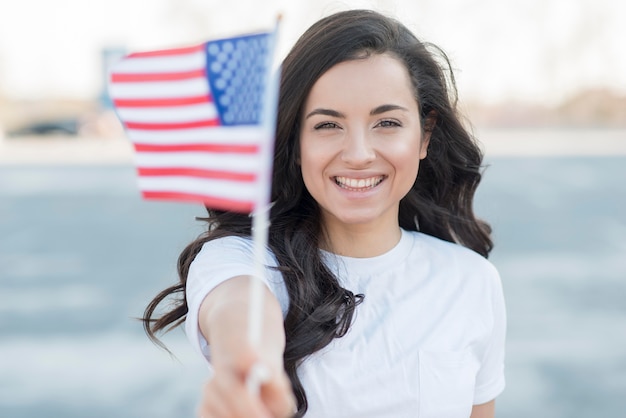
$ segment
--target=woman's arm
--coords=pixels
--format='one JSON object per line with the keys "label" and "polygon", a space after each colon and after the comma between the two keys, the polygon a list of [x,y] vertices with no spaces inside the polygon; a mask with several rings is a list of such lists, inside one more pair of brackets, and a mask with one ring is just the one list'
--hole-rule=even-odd
{"label": "woman's arm", "polygon": [[[224,416],[241,417],[288,417],[294,414],[295,404],[290,383],[283,367],[283,356],[285,341],[282,312],[278,301],[265,285],[264,296],[261,341],[258,347],[251,347],[247,338],[250,277],[238,276],[219,285],[209,293],[201,305],[199,315],[200,330],[210,345],[214,376],[205,386],[199,413],[203,418]],[[252,367],[260,363],[268,373],[268,377],[261,387],[260,396],[253,396],[247,391],[246,380]]]}
{"label": "woman's arm", "polygon": [[482,404],[473,406],[472,411],[470,418],[495,418],[495,400]]}

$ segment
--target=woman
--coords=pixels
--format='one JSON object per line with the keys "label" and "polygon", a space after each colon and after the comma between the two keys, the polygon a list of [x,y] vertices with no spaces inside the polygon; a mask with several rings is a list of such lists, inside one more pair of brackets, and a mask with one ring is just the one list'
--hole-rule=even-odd
{"label": "woman", "polygon": [[[199,415],[206,417],[286,417],[290,415],[312,417],[494,417],[494,399],[503,389],[505,314],[499,276],[486,258],[492,247],[489,225],[475,218],[472,208],[473,196],[479,182],[482,155],[455,112],[454,83],[445,54],[438,62],[432,48],[420,42],[402,24],[372,11],[356,10],[338,13],[316,22],[298,41],[282,65],[274,164],[270,236],[266,260],[264,329],[260,347],[254,351],[246,341],[248,278],[252,273],[251,221],[247,215],[209,210],[207,232],[186,248],[179,258],[180,283],[160,293],[146,309],[144,323],[149,336],[156,340],[155,332],[186,322],[187,335],[212,363],[214,373],[204,390]],[[245,383],[253,365],[263,365],[265,377],[259,396],[249,396]],[[155,320],[155,308],[172,295],[180,295],[173,309]]]}

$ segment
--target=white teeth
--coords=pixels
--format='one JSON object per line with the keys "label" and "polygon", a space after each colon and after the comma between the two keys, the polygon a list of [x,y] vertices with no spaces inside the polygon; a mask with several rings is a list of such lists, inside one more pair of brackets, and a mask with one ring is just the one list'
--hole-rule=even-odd
{"label": "white teeth", "polygon": [[352,189],[366,189],[371,188],[376,186],[384,179],[383,175],[378,177],[373,177],[365,179],[355,179],[344,177],[335,177],[335,182],[343,188]]}

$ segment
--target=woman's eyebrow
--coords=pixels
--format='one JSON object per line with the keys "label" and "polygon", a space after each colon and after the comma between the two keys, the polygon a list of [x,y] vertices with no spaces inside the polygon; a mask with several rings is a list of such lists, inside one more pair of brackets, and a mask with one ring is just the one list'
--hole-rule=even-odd
{"label": "woman's eyebrow", "polygon": [[[345,114],[335,110],[331,109],[321,108],[317,108],[312,111],[306,115],[305,119],[315,115],[322,115],[345,119]],[[377,107],[371,110],[370,115],[376,115],[395,110],[408,111],[408,109],[404,107],[397,105],[389,104],[385,104]]]}
{"label": "woman's eyebrow", "polygon": [[409,111],[407,108],[398,105],[388,104],[384,104],[373,109],[370,113],[370,115],[376,115],[384,113],[390,111],[394,110]]}
{"label": "woman's eyebrow", "polygon": [[345,119],[345,115],[342,113],[331,109],[317,108],[306,115],[305,119],[307,119],[312,116],[317,115],[323,115],[328,116]]}

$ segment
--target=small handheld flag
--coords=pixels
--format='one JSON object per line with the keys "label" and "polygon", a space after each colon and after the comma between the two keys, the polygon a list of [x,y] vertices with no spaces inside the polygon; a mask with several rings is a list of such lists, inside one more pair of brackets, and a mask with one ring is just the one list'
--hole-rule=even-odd
{"label": "small handheld flag", "polygon": [[270,109],[273,95],[270,75],[274,33],[262,33],[217,40],[190,47],[130,54],[111,69],[109,93],[129,138],[133,142],[140,189],[144,198],[189,201],[201,201],[211,208],[249,213],[260,204],[267,187],[267,174],[271,169],[271,150],[273,142],[274,114]]}
{"label": "small handheld flag", "polygon": [[[268,239],[271,176],[278,81],[271,73],[271,63],[276,35],[277,31],[211,41],[190,47],[130,54],[111,69],[109,93],[129,138],[133,142],[140,188],[145,199],[154,199],[201,202],[211,208],[253,214],[253,231],[255,275],[250,281],[248,338],[252,347],[258,347],[261,335],[263,303],[263,286],[259,279],[264,271],[263,258]],[[247,380],[248,390],[258,393],[263,379],[258,367],[252,370]]]}

